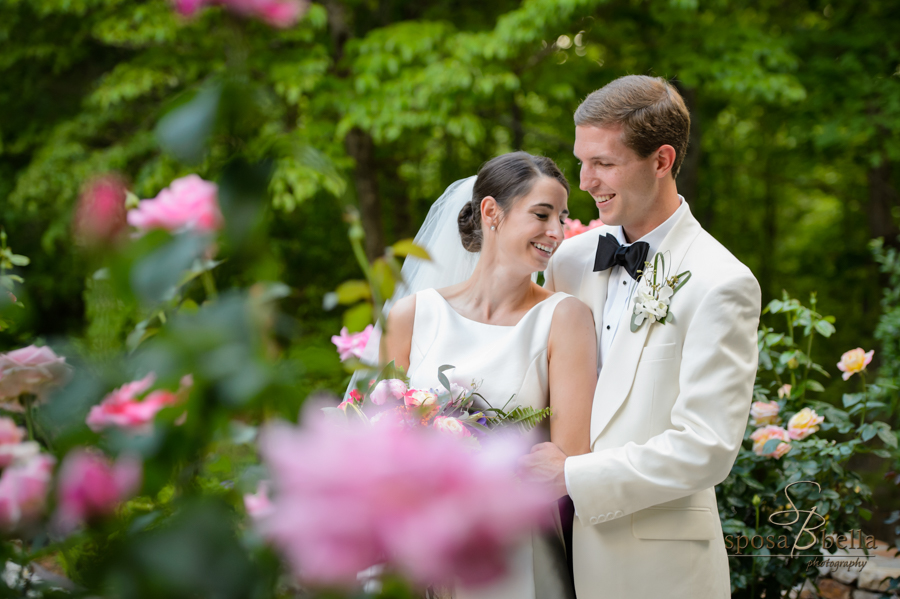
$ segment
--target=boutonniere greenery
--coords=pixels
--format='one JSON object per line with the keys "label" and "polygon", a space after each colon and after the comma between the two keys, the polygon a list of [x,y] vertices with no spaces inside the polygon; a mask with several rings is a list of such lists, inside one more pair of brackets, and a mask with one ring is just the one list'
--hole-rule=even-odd
{"label": "boutonniere greenery", "polygon": [[673,296],[691,277],[690,270],[668,277],[664,255],[658,252],[654,257],[652,262],[646,262],[637,287],[634,298],[634,307],[629,329],[633,332],[638,330],[645,320],[651,323],[658,322],[665,324],[675,319],[670,309],[670,303]]}

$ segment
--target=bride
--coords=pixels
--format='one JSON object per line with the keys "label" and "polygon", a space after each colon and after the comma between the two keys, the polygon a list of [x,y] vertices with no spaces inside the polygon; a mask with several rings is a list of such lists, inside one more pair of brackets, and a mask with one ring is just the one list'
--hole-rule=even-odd
{"label": "bride", "polygon": [[[397,301],[389,312],[381,358],[405,369],[414,388],[440,387],[436,377],[440,365],[454,365],[445,373],[452,382],[461,385],[478,384],[478,391],[492,407],[530,406],[538,410],[550,406],[549,439],[569,456],[588,452],[591,405],[597,378],[596,335],[591,311],[584,303],[565,293],[551,293],[535,283],[531,275],[544,269],[564,238],[562,220],[567,214],[568,182],[551,159],[516,151],[489,160],[475,177],[453,184],[434,206],[415,241],[428,250],[434,262],[406,261],[404,276],[408,295]],[[454,598],[531,599],[574,597],[560,543],[537,533],[513,558],[511,573],[501,581],[480,590],[454,589]]]}

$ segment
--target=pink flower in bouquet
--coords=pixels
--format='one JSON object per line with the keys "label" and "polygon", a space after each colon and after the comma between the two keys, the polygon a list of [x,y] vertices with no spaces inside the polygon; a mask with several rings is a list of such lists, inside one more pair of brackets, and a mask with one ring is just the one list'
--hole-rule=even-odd
{"label": "pink flower in bouquet", "polygon": [[248,514],[252,519],[257,520],[267,517],[273,512],[274,508],[269,495],[269,481],[260,481],[257,486],[257,490],[255,494],[245,494],[243,497],[245,508]]}
{"label": "pink flower in bouquet", "polygon": [[369,325],[362,331],[351,335],[346,327],[341,328],[340,335],[331,336],[331,340],[336,346],[339,352],[341,361],[345,361],[351,358],[360,358],[362,355],[369,338],[373,330],[373,326]]}
{"label": "pink flower in bouquet", "polygon": [[390,428],[402,428],[407,427],[406,412],[404,407],[398,406],[379,412],[370,418],[370,424]]}
{"label": "pink flower in bouquet", "polygon": [[777,424],[780,420],[779,415],[779,404],[775,401],[768,402],[758,401],[752,403],[750,413],[752,418],[750,423],[755,426],[759,426],[771,424]]}
{"label": "pink flower in bouquet", "polygon": [[113,465],[102,454],[82,449],[75,449],[66,456],[60,468],[57,487],[58,508],[55,518],[58,529],[65,533],[70,532],[89,519],[106,516],[112,513],[120,503],[132,497],[140,487],[142,476],[142,466],[139,460],[126,456],[120,457]]}
{"label": "pink flower in bouquet", "polygon": [[19,525],[34,522],[43,512],[55,462],[54,458],[45,454],[39,454],[24,462],[15,464],[4,469],[0,481],[0,528],[7,530],[16,529]]}
{"label": "pink flower in bouquet", "polygon": [[404,395],[404,402],[407,408],[412,410],[416,410],[419,416],[424,420],[426,420],[435,414],[440,408],[437,395],[433,392],[429,390],[425,390],[409,389]]}
{"label": "pink flower in bouquet", "polygon": [[126,189],[124,181],[119,175],[109,174],[95,179],[89,183],[81,194],[73,222],[75,237],[79,242],[90,245],[116,242],[121,238],[127,227],[125,202],[126,198]]}
{"label": "pink flower in bouquet", "polygon": [[574,219],[564,218],[564,239],[568,239],[575,236],[588,231],[592,229],[603,225],[603,223],[598,219],[591,220],[588,225],[583,225],[579,219]]}
{"label": "pink flower in bouquet", "polygon": [[68,381],[72,371],[71,367],[65,363],[65,358],[57,355],[48,347],[37,347],[33,345],[0,354],[0,398],[14,399],[25,393],[41,396],[51,387],[61,385]]}
{"label": "pink flower in bouquet", "polygon": [[370,398],[375,405],[383,405],[387,402],[392,401],[399,401],[403,399],[408,390],[407,386],[402,380],[396,379],[384,379],[378,383],[370,395]]}
{"label": "pink flower in bouquet", "polygon": [[140,201],[138,207],[127,212],[127,220],[129,224],[142,231],[157,229],[164,229],[171,232],[189,230],[203,233],[215,231],[223,226],[223,218],[220,211],[217,198],[218,186],[193,174],[173,181],[168,188],[164,189],[153,199]]}
{"label": "pink flower in bouquet", "polygon": [[425,585],[459,576],[464,583],[475,584],[488,581],[504,572],[506,552],[524,538],[541,520],[552,498],[540,489],[524,485],[515,478],[516,457],[528,450],[502,438],[475,455],[461,440],[424,429],[399,429],[361,425],[339,426],[316,420],[299,429],[282,424],[267,427],[260,440],[261,453],[272,475],[275,493],[271,515],[259,523],[261,531],[282,553],[295,574],[312,583],[353,586],[359,571],[382,562],[417,584]]}
{"label": "pink flower in bouquet", "polygon": [[847,380],[854,374],[864,371],[873,358],[874,350],[866,352],[861,348],[857,348],[843,353],[841,360],[837,365],[838,369],[844,373],[842,376],[843,380]]}
{"label": "pink flower in bouquet", "polygon": [[36,442],[30,441],[23,442],[25,435],[25,431],[16,425],[14,421],[10,418],[2,417],[0,420],[0,468],[4,468],[15,462],[24,462],[36,456],[40,451],[40,447]]}
{"label": "pink flower in bouquet", "polygon": [[98,404],[92,407],[87,417],[86,422],[90,428],[96,432],[108,427],[113,426],[134,432],[145,433],[158,412],[165,408],[180,403],[192,382],[189,376],[183,377],[179,391],[155,390],[142,399],[137,397],[151,387],[156,375],[150,373],[143,379],[126,384],[110,393]]}
{"label": "pink flower in bouquet", "polygon": [[464,424],[456,418],[450,417],[438,416],[433,423],[433,427],[437,430],[458,437],[469,437],[473,435]]}
{"label": "pink flower in bouquet", "polygon": [[[769,425],[758,429],[752,433],[750,438],[754,441],[753,450],[757,455],[771,457],[778,459],[790,451],[791,447],[790,443],[791,438],[788,432],[782,427],[773,425]],[[778,444],[773,452],[769,453],[763,453],[766,443],[773,439],[783,441]]]}
{"label": "pink flower in bouquet", "polygon": [[802,409],[789,419],[787,429],[790,437],[795,440],[801,440],[818,431],[819,425],[824,421],[824,417],[819,415],[813,410],[807,407]]}

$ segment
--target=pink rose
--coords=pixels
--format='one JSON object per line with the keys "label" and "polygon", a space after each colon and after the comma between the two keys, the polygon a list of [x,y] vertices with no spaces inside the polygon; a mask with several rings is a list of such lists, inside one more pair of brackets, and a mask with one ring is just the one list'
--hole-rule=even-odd
{"label": "pink rose", "polygon": [[824,417],[820,416],[813,410],[807,407],[802,409],[788,420],[788,432],[791,438],[795,440],[801,440],[818,431],[819,425],[824,421]]}
{"label": "pink rose", "polygon": [[0,528],[12,530],[36,520],[43,512],[55,462],[54,458],[45,454],[39,454],[23,463],[14,464],[4,469],[0,481]]}
{"label": "pink rose", "polygon": [[402,407],[398,406],[380,412],[369,418],[372,425],[390,428],[403,428],[407,426],[406,415],[406,410]]}
{"label": "pink rose", "polygon": [[345,361],[351,358],[360,358],[362,355],[369,338],[373,330],[373,326],[369,325],[362,331],[351,335],[346,327],[341,328],[340,335],[331,336],[331,340],[335,345],[339,352],[341,361]]}
{"label": "pink rose", "polygon": [[51,387],[61,385],[68,381],[72,371],[71,367],[65,363],[65,358],[58,356],[48,347],[37,347],[33,345],[20,349],[0,354],[0,398],[15,399],[25,393],[41,396]]}
{"label": "pink rose", "polygon": [[140,487],[142,476],[142,465],[138,459],[127,457],[120,457],[113,466],[102,454],[82,449],[76,449],[68,454],[61,465],[57,487],[58,508],[55,518],[58,529],[65,533],[70,532],[87,520],[112,514],[121,502],[133,496]]}
{"label": "pink rose", "polygon": [[215,231],[223,226],[223,218],[220,211],[217,198],[217,185],[192,174],[173,181],[168,188],[164,189],[153,199],[140,201],[138,207],[127,212],[127,222],[141,231],[156,229],[164,229],[171,232],[189,230],[205,233]]}
{"label": "pink rose", "polygon": [[180,403],[191,383],[190,377],[183,377],[179,391],[155,390],[142,399],[137,396],[149,389],[156,377],[151,372],[143,379],[126,384],[110,393],[98,404],[92,407],[85,421],[91,429],[97,432],[111,426],[139,433],[146,433],[159,410]]}
{"label": "pink rose", "polygon": [[750,413],[752,418],[750,423],[755,426],[761,426],[769,424],[777,424],[780,420],[779,415],[779,407],[778,403],[774,401],[768,402],[757,401],[752,403]]}
{"label": "pink rose", "polygon": [[469,437],[473,435],[462,422],[455,418],[451,417],[438,416],[433,423],[433,427],[437,430],[458,437]]}
{"label": "pink rose", "polygon": [[181,14],[187,16],[193,16],[203,5],[221,5],[233,12],[246,17],[259,19],[274,27],[283,28],[289,27],[297,23],[307,11],[309,7],[309,0],[174,0],[175,9]]}
{"label": "pink rose", "polygon": [[857,348],[843,353],[841,360],[837,365],[838,369],[844,373],[842,376],[843,380],[847,380],[854,374],[864,371],[873,358],[874,350],[866,352],[861,348]]}
{"label": "pink rose", "polygon": [[380,381],[370,395],[371,401],[376,405],[383,405],[389,401],[399,401],[403,399],[405,394],[408,390],[407,386],[402,380],[396,379],[385,379]]}
{"label": "pink rose", "polygon": [[568,239],[597,227],[604,225],[599,219],[594,219],[587,225],[582,224],[579,219],[574,219],[564,218],[564,239]]}
{"label": "pink rose", "polygon": [[[463,584],[475,585],[490,581],[505,571],[507,552],[529,536],[533,527],[539,524],[552,500],[544,490],[521,483],[516,476],[516,459],[528,449],[499,438],[475,455],[462,440],[425,429],[398,429],[355,424],[331,425],[321,420],[307,420],[306,426],[270,425],[261,435],[260,450],[276,488],[271,515],[258,525],[261,532],[282,554],[295,575],[311,583],[355,586],[358,572],[381,562],[421,587],[459,575]],[[463,507],[463,517],[446,517]],[[314,455],[317,459],[296,459]]]}
{"label": "pink rose", "polygon": [[127,227],[125,206],[126,194],[125,183],[119,175],[110,174],[95,179],[86,186],[80,197],[73,222],[75,237],[80,243],[92,245],[116,242],[121,238]]}
{"label": "pink rose", "polygon": [[416,411],[419,417],[426,420],[435,414],[440,408],[437,395],[433,392],[428,390],[409,389],[404,395],[404,402],[407,408]]}
{"label": "pink rose", "polygon": [[192,16],[206,3],[205,0],[173,0],[174,6],[177,12],[185,16]]}
{"label": "pink rose", "polygon": [[254,520],[259,520],[266,517],[272,513],[274,508],[269,495],[269,481],[260,481],[257,486],[257,492],[254,494],[245,494],[243,497],[245,508],[249,516]]}
{"label": "pink rose", "polygon": [[[769,425],[758,429],[752,433],[750,438],[754,441],[753,450],[757,455],[771,457],[778,459],[790,451],[791,447],[790,443],[791,439],[788,432],[782,427],[773,425]],[[772,453],[763,453],[766,443],[773,439],[781,441]]]}
{"label": "pink rose", "polygon": [[0,420],[0,468],[4,468],[15,462],[24,462],[36,456],[40,451],[40,447],[36,442],[30,441],[23,442],[25,435],[25,431],[16,425],[14,421],[9,418],[3,417]]}

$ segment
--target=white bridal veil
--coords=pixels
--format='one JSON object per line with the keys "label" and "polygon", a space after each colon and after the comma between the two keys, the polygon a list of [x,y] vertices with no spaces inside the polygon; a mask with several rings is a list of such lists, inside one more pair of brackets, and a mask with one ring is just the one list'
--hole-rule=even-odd
{"label": "white bridal veil", "polygon": [[[394,297],[384,305],[383,313],[386,318],[392,304],[398,300],[428,288],[441,288],[459,283],[469,278],[473,272],[481,254],[468,252],[462,245],[458,228],[458,215],[463,206],[472,199],[474,184],[477,177],[473,176],[452,183],[430,208],[423,224],[414,238],[414,243],[426,250],[432,259],[428,261],[411,256],[406,258],[401,269],[402,281],[398,286]],[[361,358],[362,363],[373,367],[378,365],[381,330],[377,325],[368,341]],[[350,391],[355,388],[357,380],[363,375],[363,371],[356,371],[345,394],[345,400]]]}

